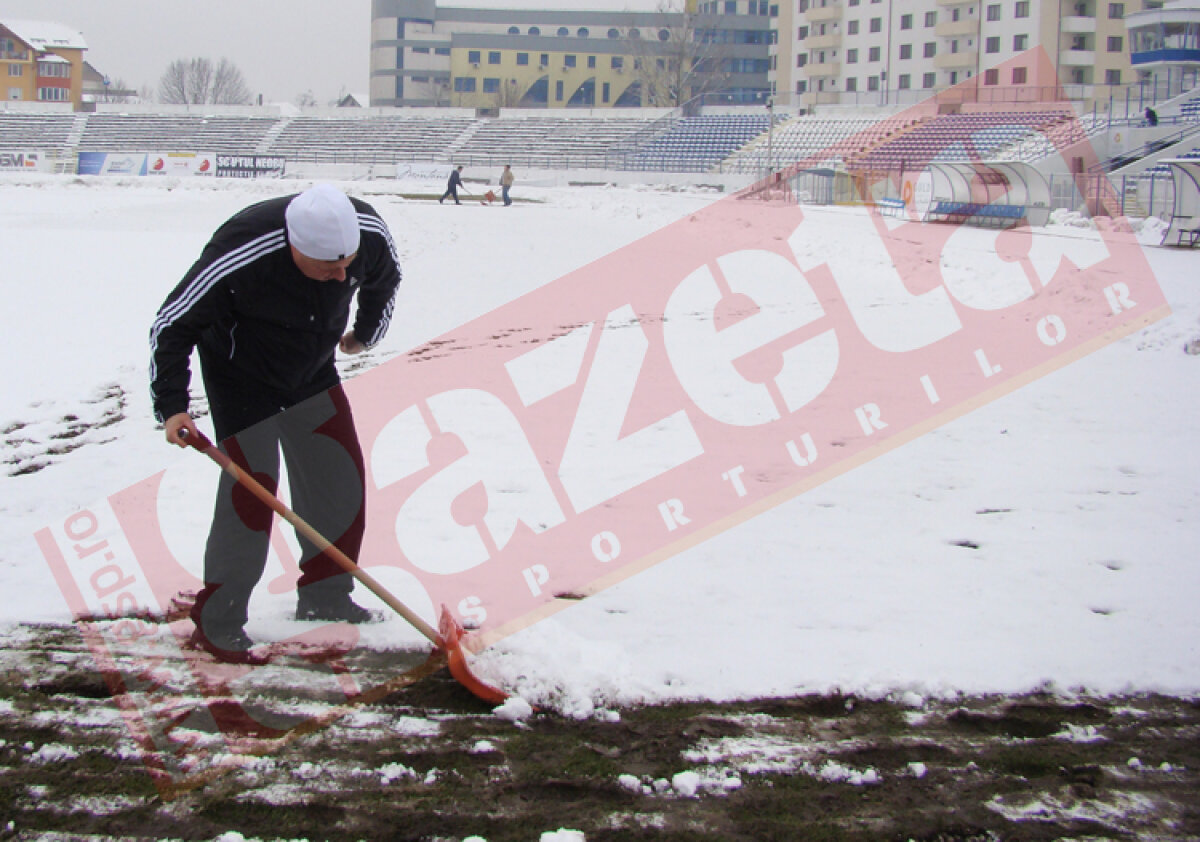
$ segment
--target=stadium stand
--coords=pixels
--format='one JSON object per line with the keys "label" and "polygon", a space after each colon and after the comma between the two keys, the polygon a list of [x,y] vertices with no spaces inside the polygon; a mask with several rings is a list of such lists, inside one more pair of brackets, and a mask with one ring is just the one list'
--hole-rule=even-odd
{"label": "stadium stand", "polygon": [[142,152],[156,150],[202,152],[217,154],[245,154],[247,150],[253,151],[279,118],[272,117],[179,115],[90,114],[76,148],[80,151],[119,151]]}
{"label": "stadium stand", "polygon": [[[1076,132],[1080,140],[1085,135],[1072,111],[993,111],[938,115],[923,121],[859,155],[853,156],[845,162],[849,169],[880,171],[923,169],[930,161],[959,161],[1012,159],[1011,149],[1038,133],[1048,138],[1053,134],[1058,140],[1046,140],[1050,149]],[[1027,154],[1035,154],[1032,146]]]}
{"label": "stadium stand", "polygon": [[14,150],[29,149],[62,150],[67,148],[75,120],[75,115],[67,113],[42,114],[21,112],[0,112],[0,149]]}
{"label": "stadium stand", "polygon": [[620,116],[515,114],[486,119],[456,114],[316,116],[95,113],[91,114],[0,112],[0,148],[46,150],[67,159],[77,151],[166,151],[279,155],[296,162],[341,163],[453,162],[475,167],[508,164],[529,168],[599,168],[649,171],[758,173],[804,162],[807,166],[842,165],[854,169],[919,169],[932,160],[1004,159],[1033,162],[1097,129],[1065,111],[978,112],[916,118],[902,114],[880,119],[879,114],[855,113],[833,116],[777,117],[768,143],[769,116],[757,108],[752,112],[688,117],[626,114]]}
{"label": "stadium stand", "polygon": [[641,116],[603,117],[579,117],[521,116],[480,120],[476,129],[454,152],[454,162],[472,165],[561,166],[592,167],[602,168],[612,166],[614,153],[647,130],[654,122],[654,118]]}
{"label": "stadium stand", "polygon": [[833,117],[803,115],[785,122],[774,130],[769,140],[762,134],[750,144],[736,151],[722,162],[720,169],[727,172],[758,173],[770,168],[778,170],[799,164],[810,167],[836,163],[885,141],[889,137],[914,124],[914,120],[893,117],[881,120],[878,116],[852,115]]}
{"label": "stadium stand", "polygon": [[666,131],[624,155],[620,168],[638,170],[664,170],[684,172],[703,172],[711,169],[733,153],[768,130],[771,118],[764,114],[717,114],[681,118],[673,123]]}
{"label": "stadium stand", "polygon": [[402,161],[428,161],[445,160],[455,142],[475,122],[471,117],[425,116],[403,116],[327,117],[295,117],[285,123],[265,150],[268,154],[281,155],[290,160],[331,163],[390,163]]}

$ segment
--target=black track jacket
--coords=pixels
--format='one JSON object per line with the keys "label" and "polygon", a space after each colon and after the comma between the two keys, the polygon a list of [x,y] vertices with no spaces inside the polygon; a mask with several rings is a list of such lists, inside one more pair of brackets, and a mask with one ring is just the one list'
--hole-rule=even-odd
{"label": "black track jacket", "polygon": [[268,200],[245,208],[218,228],[198,259],[163,304],[151,329],[151,391],[155,415],[160,422],[189,408],[189,361],[193,348],[198,348],[206,381],[238,383],[243,388],[260,390],[282,410],[339,383],[333,355],[349,321],[351,302],[358,295],[354,334],[366,347],[380,342],[389,326],[401,273],[392,239],[384,222],[369,204],[352,198],[360,224],[360,247],[344,282],[311,280],[301,273],[292,259],[286,232],[285,209],[293,195]]}

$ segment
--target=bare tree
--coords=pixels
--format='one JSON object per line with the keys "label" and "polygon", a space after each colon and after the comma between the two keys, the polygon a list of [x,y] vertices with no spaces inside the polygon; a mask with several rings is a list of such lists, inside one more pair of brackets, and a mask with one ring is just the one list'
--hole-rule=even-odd
{"label": "bare tree", "polygon": [[680,107],[702,95],[719,91],[726,87],[731,77],[730,67],[731,51],[728,44],[723,43],[715,24],[719,18],[681,9],[671,0],[660,0],[657,12],[658,19],[650,32],[639,32],[639,37],[631,39],[634,62],[634,77],[640,83],[644,106]]}
{"label": "bare tree", "polygon": [[217,104],[225,104],[240,105],[252,103],[252,96],[245,82],[243,75],[238,67],[225,57],[218,62],[212,81],[211,96],[210,102]]}
{"label": "bare tree", "polygon": [[177,59],[168,66],[159,82],[159,100],[164,103],[179,104],[248,104],[252,99],[240,70],[229,59],[222,58],[216,66],[207,58]]}
{"label": "bare tree", "polygon": [[314,93],[310,89],[298,95],[295,100],[296,106],[302,108],[310,108],[315,107],[319,104]]}
{"label": "bare tree", "polygon": [[493,101],[496,108],[509,108],[518,107],[522,99],[523,93],[517,79],[502,80],[500,87],[496,92],[492,94]]}

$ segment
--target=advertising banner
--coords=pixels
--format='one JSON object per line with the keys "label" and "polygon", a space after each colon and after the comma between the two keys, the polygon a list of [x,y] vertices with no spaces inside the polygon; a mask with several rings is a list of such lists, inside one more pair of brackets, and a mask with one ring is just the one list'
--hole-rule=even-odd
{"label": "advertising banner", "polygon": [[25,172],[48,171],[49,167],[48,162],[41,152],[28,150],[18,151],[0,150],[0,171],[9,172]]}
{"label": "advertising banner", "polygon": [[216,155],[216,176],[223,178],[279,178],[284,175],[286,159],[280,156],[248,155]]}
{"label": "advertising banner", "polygon": [[147,174],[147,153],[116,153],[83,151],[79,153],[77,168],[77,175],[132,175],[141,176]]}
{"label": "advertising banner", "polygon": [[215,155],[211,153],[180,153],[160,152],[148,154],[148,174],[153,175],[182,176],[212,176],[215,172]]}

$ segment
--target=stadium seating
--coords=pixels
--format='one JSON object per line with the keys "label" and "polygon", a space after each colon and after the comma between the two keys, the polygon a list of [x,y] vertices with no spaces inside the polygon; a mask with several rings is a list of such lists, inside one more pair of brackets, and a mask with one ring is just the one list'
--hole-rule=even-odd
{"label": "stadium seating", "polygon": [[279,118],[270,116],[258,117],[243,116],[114,114],[89,114],[76,148],[81,151],[181,151],[220,154],[242,154],[255,150]]}

